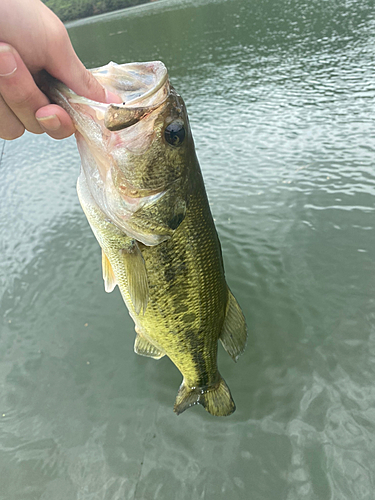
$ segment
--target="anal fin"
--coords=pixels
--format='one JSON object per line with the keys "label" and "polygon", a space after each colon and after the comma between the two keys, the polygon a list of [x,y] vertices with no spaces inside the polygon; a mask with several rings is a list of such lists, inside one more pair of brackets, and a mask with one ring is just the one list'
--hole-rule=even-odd
{"label": "anal fin", "polygon": [[102,249],[102,270],[104,283],[105,287],[105,291],[108,293],[112,292],[116,285],[116,280],[113,271],[112,267],[106,255]]}
{"label": "anal fin", "polygon": [[150,357],[154,359],[159,359],[163,357],[164,353],[156,347],[150,342],[138,333],[137,333],[135,341],[134,348],[135,353],[144,356]]}
{"label": "anal fin", "polygon": [[245,319],[241,309],[237,301],[229,289],[228,290],[228,299],[227,310],[222,330],[219,338],[224,348],[235,362],[244,351],[246,346],[247,336],[247,332]]}

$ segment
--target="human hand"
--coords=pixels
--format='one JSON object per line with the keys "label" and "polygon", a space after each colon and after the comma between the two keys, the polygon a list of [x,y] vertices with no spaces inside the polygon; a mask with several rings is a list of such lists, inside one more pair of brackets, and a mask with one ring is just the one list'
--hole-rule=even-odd
{"label": "human hand", "polygon": [[105,90],[85,67],[76,54],[72,46],[67,32],[62,22],[39,0],[0,0],[0,138],[11,140],[21,136],[25,130],[38,134],[45,132],[55,139],[62,139],[74,133],[74,126],[69,116],[61,107],[50,103],[49,99],[37,86],[43,69],[64,83],[76,93],[100,102],[122,102],[117,96],[112,95],[108,96]]}

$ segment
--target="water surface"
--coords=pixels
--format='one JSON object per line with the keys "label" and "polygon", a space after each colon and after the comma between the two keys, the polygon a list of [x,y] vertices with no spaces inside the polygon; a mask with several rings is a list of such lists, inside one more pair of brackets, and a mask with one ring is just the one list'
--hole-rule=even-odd
{"label": "water surface", "polygon": [[374,96],[374,1],[238,0],[166,0],[74,23],[68,28],[76,51],[89,68],[114,60],[118,63],[161,59],[169,69],[172,82],[185,99],[212,210],[222,244],[227,280],[248,318],[249,347],[236,365],[220,347],[219,365],[238,406],[234,416],[216,419],[197,406],[178,417],[171,411],[182,376],[167,358],[156,362],[133,354],[134,328],[117,290],[110,294],[104,292],[99,248],[80,208],[74,188],[80,163],[74,139],[59,141],[29,134],[0,146],[3,153],[0,168],[0,313],[0,500],[196,500],[200,499],[269,500],[370,500],[374,498],[375,442],[375,377]]}

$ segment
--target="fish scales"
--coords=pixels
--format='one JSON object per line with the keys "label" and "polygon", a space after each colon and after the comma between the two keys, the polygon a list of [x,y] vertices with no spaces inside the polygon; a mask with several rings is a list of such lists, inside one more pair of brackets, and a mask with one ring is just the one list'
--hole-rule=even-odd
{"label": "fish scales", "polygon": [[[170,239],[155,247],[145,247],[142,251],[149,272],[150,298],[142,323],[145,333],[152,332],[152,338],[160,345],[166,344],[165,352],[185,376],[186,383],[190,385],[207,386],[216,380],[216,365],[217,343],[224,319],[224,315],[227,299],[227,287],[224,279],[222,263],[218,249],[219,242],[209,213],[201,214],[207,203],[202,203],[202,197],[193,194],[187,214],[177,233]],[[178,355],[180,350],[184,348],[187,341],[191,347],[183,357]],[[165,279],[166,273],[173,274],[173,280]],[[180,314],[181,305],[185,306],[186,312]],[[163,267],[158,264],[162,260],[166,261]],[[213,334],[206,336],[207,330]],[[164,338],[168,331],[168,339]]]}
{"label": "fish scales", "polygon": [[[77,128],[76,137],[82,161],[82,167],[77,186],[80,202],[92,229],[102,249],[103,276],[107,292],[118,286],[135,325],[136,335],[134,349],[136,353],[158,359],[167,355],[184,376],[173,410],[178,414],[198,403],[214,416],[230,415],[236,408],[229,389],[218,370],[217,363],[218,339],[235,361],[245,348],[247,335],[245,322],[241,309],[226,284],[220,244],[211,214],[183,100],[170,85],[166,69],[161,62],[116,65],[112,63],[92,72],[107,89],[121,96],[124,105],[96,103],[76,95],[59,82],[51,80],[48,84],[49,93],[54,101],[63,106],[72,118]],[[128,73],[133,85],[123,85]]]}

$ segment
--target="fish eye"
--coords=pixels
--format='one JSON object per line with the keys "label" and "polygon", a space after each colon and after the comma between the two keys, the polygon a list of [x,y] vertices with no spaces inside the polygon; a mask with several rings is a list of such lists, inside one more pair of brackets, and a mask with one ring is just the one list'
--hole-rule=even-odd
{"label": "fish eye", "polygon": [[184,141],[185,135],[185,128],[183,122],[179,121],[173,121],[165,128],[164,133],[165,140],[172,146],[178,146]]}

